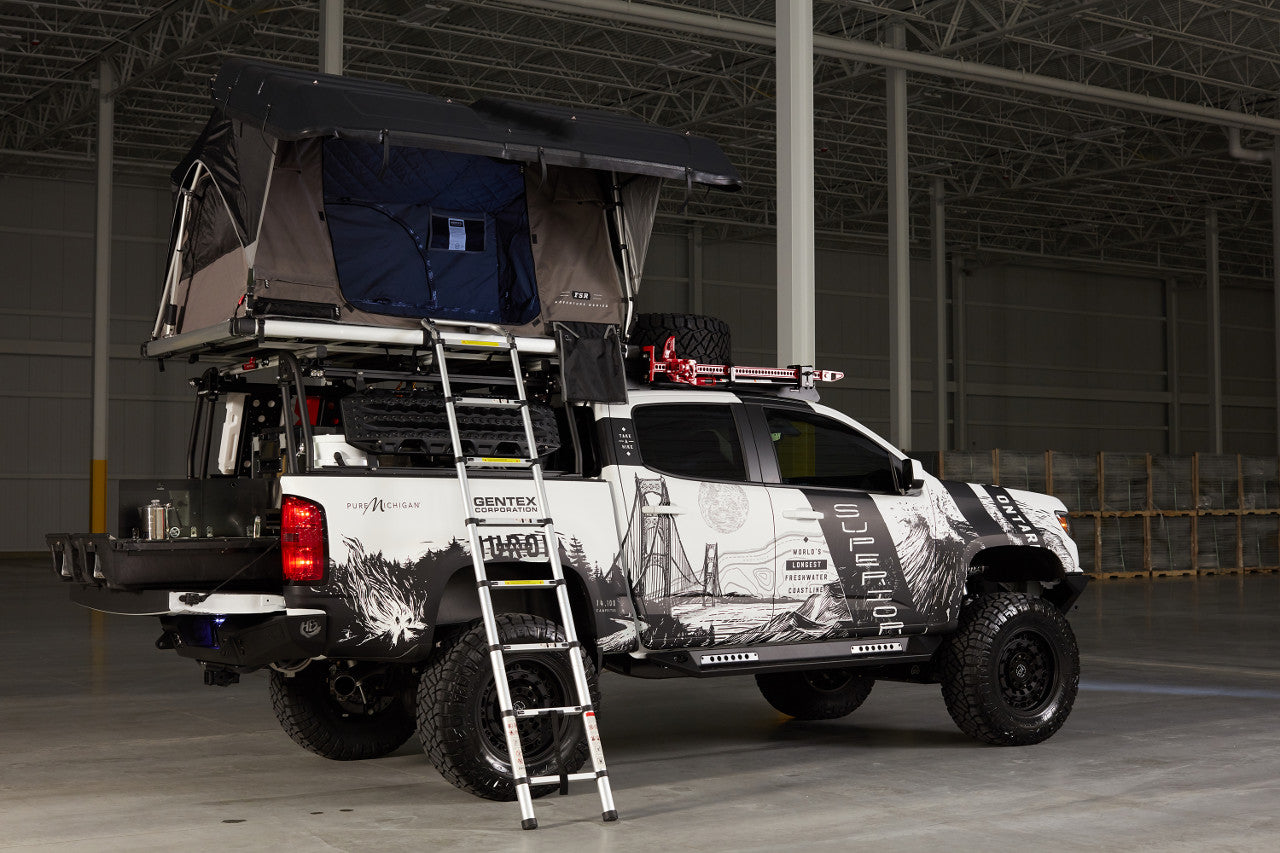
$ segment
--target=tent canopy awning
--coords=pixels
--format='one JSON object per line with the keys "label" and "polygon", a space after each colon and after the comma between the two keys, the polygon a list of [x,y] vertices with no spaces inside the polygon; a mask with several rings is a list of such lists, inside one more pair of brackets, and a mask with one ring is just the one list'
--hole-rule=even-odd
{"label": "tent canopy awning", "polygon": [[286,68],[240,59],[227,60],[211,84],[213,102],[226,115],[279,140],[334,137],[386,145],[432,148],[510,160],[672,178],[736,191],[741,177],[716,144],[701,137],[654,127],[633,117],[601,111],[489,99],[469,105],[395,85]]}

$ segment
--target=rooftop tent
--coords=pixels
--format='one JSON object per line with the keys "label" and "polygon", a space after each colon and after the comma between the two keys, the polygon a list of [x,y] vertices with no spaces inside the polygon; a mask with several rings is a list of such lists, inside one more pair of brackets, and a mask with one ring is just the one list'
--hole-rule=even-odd
{"label": "rooftop tent", "polygon": [[487,99],[468,105],[395,86],[230,59],[211,83],[215,111],[188,155],[173,174],[181,195],[172,240],[173,254],[154,337],[207,328],[236,315],[283,315],[378,325],[417,326],[424,317],[498,323],[524,334],[541,334],[556,320],[625,324],[648,243],[662,177],[736,190],[740,178],[716,145],[699,137],[658,129],[623,115]]}

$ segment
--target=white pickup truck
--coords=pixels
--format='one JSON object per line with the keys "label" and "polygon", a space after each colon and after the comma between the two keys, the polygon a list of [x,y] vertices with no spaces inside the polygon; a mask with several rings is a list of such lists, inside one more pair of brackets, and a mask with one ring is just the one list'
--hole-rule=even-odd
{"label": "white pickup truck", "polygon": [[[554,517],[573,610],[592,684],[599,668],[639,677],[752,675],[778,710],[805,719],[838,717],[856,710],[877,679],[940,682],[950,712],[963,731],[990,744],[1029,744],[1053,735],[1069,714],[1078,684],[1078,651],[1065,614],[1085,586],[1061,501],[1045,495],[939,480],[854,420],[815,402],[812,390],[746,384],[710,388],[630,381],[625,403],[533,407],[550,506],[540,506],[528,471],[480,472],[471,477],[472,504],[463,507],[442,421],[442,399],[420,357],[329,356],[321,346],[299,360],[285,353],[208,371],[200,380],[189,480],[124,483],[118,535],[51,537],[58,570],[79,603],[106,611],[156,615],[163,626],[158,645],[200,662],[207,683],[226,686],[246,672],[269,667],[274,708],[287,734],[304,747],[334,759],[373,758],[396,749],[417,731],[429,758],[456,785],[483,796],[509,798],[512,786],[468,547],[467,518],[516,523]],[[491,580],[547,577],[544,537],[497,525],[479,537]],[[507,588],[493,594],[505,640],[524,643],[557,641],[556,610],[544,595]],[[571,688],[569,667],[546,656],[507,656],[513,699],[540,707],[566,701]],[[587,754],[583,738],[550,719],[524,727],[525,758],[533,771],[575,770]],[[520,434],[503,415],[462,408],[464,440],[483,454],[522,454]],[[551,400],[556,375],[532,359],[530,396]],[[167,512],[159,537],[144,525],[153,499]],[[469,383],[498,382],[485,361],[476,361]],[[678,328],[707,321],[680,316],[657,319]]]}
{"label": "white pickup truck", "polygon": [[[662,179],[678,180],[690,204],[695,185],[734,191],[741,179],[714,142],[612,113],[486,98],[469,105],[400,87],[229,59],[211,82],[212,117],[173,176],[178,193],[168,269],[146,358],[194,366],[195,407],[184,478],[121,482],[114,533],[48,535],[55,568],[77,603],[104,611],[159,617],[158,646],[199,662],[207,684],[229,686],[245,673],[269,668],[273,706],[284,729],[299,745],[332,759],[377,758],[417,734],[427,754],[448,780],[478,795],[505,800],[518,794],[480,604],[491,593],[501,644],[558,646],[570,620],[582,644],[569,653],[505,655],[513,708],[555,710],[592,691],[600,668],[640,677],[752,675],[775,708],[801,719],[835,718],[856,710],[878,678],[936,682],[961,729],[990,744],[1030,744],[1051,736],[1067,719],[1078,687],[1078,651],[1065,614],[1085,586],[1062,503],[1048,496],[938,480],[848,416],[818,405],[809,368],[723,368],[708,377],[697,365],[729,365],[728,330],[708,317],[634,314]],[[490,331],[518,353],[519,374],[479,350],[450,377],[463,394],[496,397],[520,374],[529,395],[512,410],[448,402],[432,331],[440,322]],[[576,771],[589,751],[582,727],[553,713],[527,720],[517,733],[530,779]],[[466,457],[538,459],[542,468],[481,470],[461,481]],[[476,590],[490,581],[553,581],[557,605],[527,585]],[[579,683],[571,654],[583,655],[587,684]],[[546,507],[532,477],[545,469]]]}

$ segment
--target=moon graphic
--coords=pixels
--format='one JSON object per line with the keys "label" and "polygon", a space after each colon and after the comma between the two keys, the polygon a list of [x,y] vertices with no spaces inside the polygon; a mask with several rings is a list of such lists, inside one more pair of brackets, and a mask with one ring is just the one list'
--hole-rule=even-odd
{"label": "moon graphic", "polygon": [[698,497],[700,511],[704,521],[712,528],[720,533],[731,534],[740,529],[745,522],[748,514],[748,499],[744,489],[734,484],[704,483],[700,484]]}

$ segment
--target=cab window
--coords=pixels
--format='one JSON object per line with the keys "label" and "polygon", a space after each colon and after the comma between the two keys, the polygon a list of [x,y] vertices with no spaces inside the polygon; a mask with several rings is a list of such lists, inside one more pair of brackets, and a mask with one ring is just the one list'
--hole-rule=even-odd
{"label": "cab window", "polygon": [[765,408],[771,442],[777,460],[781,483],[880,492],[896,492],[893,460],[886,450],[849,426],[815,413]]}
{"label": "cab window", "polygon": [[636,406],[632,411],[640,457],[646,466],[658,471],[688,478],[743,481],[747,479],[741,443],[731,409],[723,405],[673,404]]}

